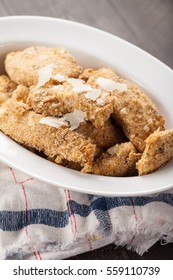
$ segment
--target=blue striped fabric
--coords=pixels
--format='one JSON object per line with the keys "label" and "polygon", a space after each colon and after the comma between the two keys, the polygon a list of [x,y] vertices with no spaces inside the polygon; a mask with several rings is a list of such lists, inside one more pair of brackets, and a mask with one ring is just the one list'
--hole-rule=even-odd
{"label": "blue striped fabric", "polygon": [[166,243],[173,242],[173,190],[155,195],[143,197],[107,197],[75,193],[71,191],[58,188],[39,181],[28,176],[5,165],[0,162],[0,259],[62,259],[88,251],[90,251],[114,242],[116,246],[122,245],[134,250],[141,255],[149,249],[153,244],[159,240]]}
{"label": "blue striped fabric", "polygon": [[[157,196],[151,197],[134,197],[133,199],[128,197],[117,197],[113,198],[101,197],[93,196],[89,195],[90,206],[80,204],[73,200],[71,202],[71,206],[73,210],[73,214],[76,214],[82,217],[87,217],[93,210],[97,217],[100,222],[101,228],[111,229],[111,223],[108,210],[122,206],[143,206],[149,203],[159,201],[173,206],[173,194],[163,193]],[[0,211],[0,228],[4,231],[15,231],[19,230],[23,228],[27,225],[36,224],[42,224],[53,227],[60,228],[64,227],[69,223],[67,211],[58,211],[47,209],[33,209],[26,211]],[[27,214],[27,219],[25,218]],[[106,226],[104,225],[106,222]]]}

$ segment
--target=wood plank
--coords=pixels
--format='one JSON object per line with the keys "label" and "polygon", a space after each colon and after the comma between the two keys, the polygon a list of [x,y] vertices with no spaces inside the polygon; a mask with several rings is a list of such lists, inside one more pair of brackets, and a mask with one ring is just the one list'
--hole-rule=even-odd
{"label": "wood plank", "polygon": [[[173,34],[172,30],[173,26],[173,1],[167,0],[164,1],[160,0],[144,0],[134,0],[130,1],[122,0],[108,0],[115,7],[117,12],[121,15],[128,30],[131,30],[131,33],[135,33],[136,37],[132,36],[129,41],[139,46],[171,66],[173,66]],[[126,34],[122,34],[123,38],[127,39]]]}

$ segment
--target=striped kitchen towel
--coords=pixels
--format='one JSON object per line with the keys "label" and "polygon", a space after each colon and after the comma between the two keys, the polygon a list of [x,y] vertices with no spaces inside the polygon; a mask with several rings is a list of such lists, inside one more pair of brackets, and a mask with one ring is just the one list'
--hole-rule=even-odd
{"label": "striped kitchen towel", "polygon": [[134,250],[141,255],[149,249],[153,244],[159,240],[163,242],[168,243],[173,241],[173,190],[147,197],[107,197],[83,194],[61,189],[57,187],[38,181],[0,163],[0,259],[62,259],[101,247],[114,242],[117,246],[121,245]]}

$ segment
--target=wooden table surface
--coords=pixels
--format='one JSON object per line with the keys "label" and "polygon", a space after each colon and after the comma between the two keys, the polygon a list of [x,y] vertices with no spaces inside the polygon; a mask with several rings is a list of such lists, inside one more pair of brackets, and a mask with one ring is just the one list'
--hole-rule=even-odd
{"label": "wooden table surface", "polygon": [[[0,16],[21,15],[35,15],[57,17],[84,23],[104,30],[116,35],[144,49],[168,65],[173,68],[173,0],[0,0]],[[142,257],[121,247],[115,249],[115,245],[110,245],[100,249],[71,258],[72,259],[173,259],[173,243],[163,246],[156,244],[146,253]]]}

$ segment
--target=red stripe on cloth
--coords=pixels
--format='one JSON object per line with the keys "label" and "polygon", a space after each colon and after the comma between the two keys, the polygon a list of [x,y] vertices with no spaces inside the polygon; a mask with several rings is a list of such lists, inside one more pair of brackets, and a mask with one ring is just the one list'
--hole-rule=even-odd
{"label": "red stripe on cloth", "polygon": [[77,224],[75,215],[73,209],[72,205],[71,194],[69,190],[68,191],[68,195],[70,207],[70,209],[74,222],[74,229],[75,235],[77,232]]}
{"label": "red stripe on cloth", "polygon": [[[139,228],[139,223],[138,216],[137,215],[135,206],[132,198],[129,198],[131,202],[133,211],[133,214],[136,221],[135,231],[137,231]],[[130,244],[134,241],[135,237],[135,233],[131,240],[129,244]]]}
{"label": "red stripe on cloth", "polygon": [[13,169],[11,167],[10,169],[15,183],[17,183],[17,180]]}
{"label": "red stripe on cloth", "polygon": [[37,253],[40,259],[41,261],[42,259],[40,252],[38,251]]}
{"label": "red stripe on cloth", "polygon": [[38,260],[38,258],[36,252],[34,252],[34,255],[37,260]]}
{"label": "red stripe on cloth", "polygon": [[[26,221],[26,226],[25,230],[27,238],[27,240],[29,236],[28,231],[28,202],[25,188],[23,184],[28,181],[33,179],[31,178],[30,178],[22,182],[17,182],[16,176],[14,170],[11,168],[10,168],[14,181],[16,184],[20,184],[22,188],[25,200],[26,218],[25,223]],[[33,253],[36,259],[38,260],[38,258],[36,252]],[[42,259],[41,256],[42,255],[39,255],[40,259]]]}
{"label": "red stripe on cloth", "polygon": [[132,204],[133,209],[133,213],[136,221],[136,225],[138,222],[138,217],[137,216],[135,207],[133,202],[132,199],[130,199]]}
{"label": "red stripe on cloth", "polygon": [[67,210],[70,221],[72,233],[75,234],[74,230],[72,217],[70,212],[68,198],[67,194],[67,190],[65,188],[64,192],[67,206]]}
{"label": "red stripe on cloth", "polygon": [[26,211],[25,209],[26,213],[26,221],[25,219],[26,223],[26,225],[25,232],[26,230],[27,239],[29,237],[28,234],[28,202],[27,198],[26,191],[23,185],[22,186],[21,184],[24,195],[25,201],[25,205]]}
{"label": "red stripe on cloth", "polygon": [[19,184],[23,184],[29,181],[33,180],[33,178],[29,178],[24,181],[18,182]]}

